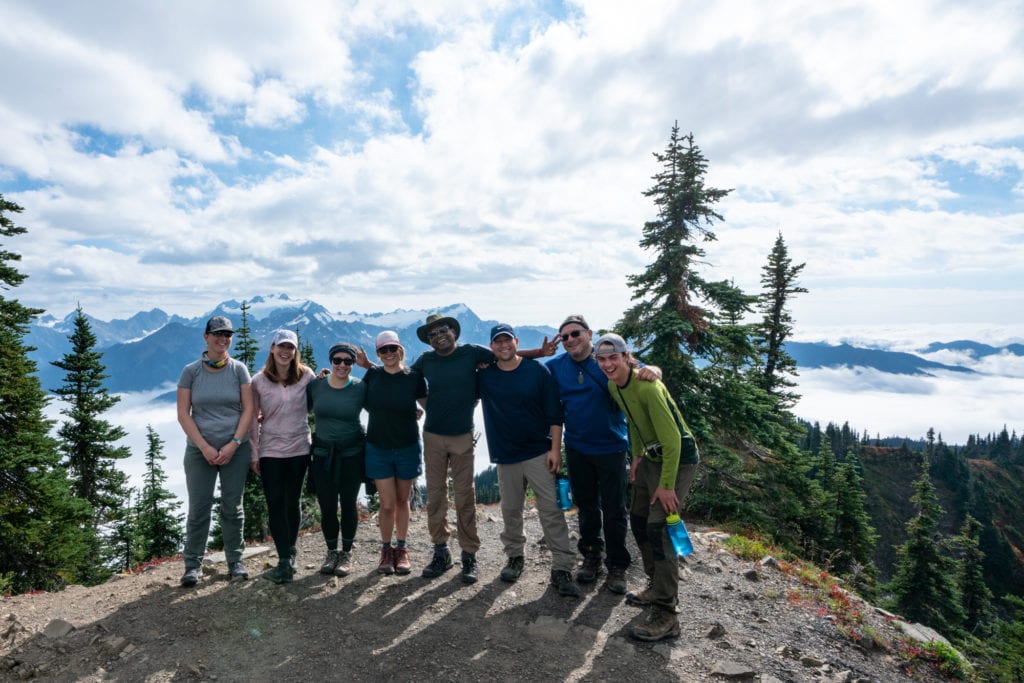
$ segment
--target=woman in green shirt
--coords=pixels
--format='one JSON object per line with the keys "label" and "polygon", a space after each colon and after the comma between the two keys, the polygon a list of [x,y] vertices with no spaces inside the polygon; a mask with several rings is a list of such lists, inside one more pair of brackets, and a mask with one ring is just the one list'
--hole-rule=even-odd
{"label": "woman in green shirt", "polygon": [[[346,576],[350,570],[352,548],[358,524],[357,495],[363,479],[365,435],[360,419],[366,394],[366,384],[350,375],[358,350],[348,343],[336,343],[328,350],[332,370],[326,377],[314,380],[307,385],[307,407],[314,417],[310,472],[321,512],[321,526],[327,549],[326,557],[320,569],[320,573]],[[337,548],[341,530],[341,551]]]}

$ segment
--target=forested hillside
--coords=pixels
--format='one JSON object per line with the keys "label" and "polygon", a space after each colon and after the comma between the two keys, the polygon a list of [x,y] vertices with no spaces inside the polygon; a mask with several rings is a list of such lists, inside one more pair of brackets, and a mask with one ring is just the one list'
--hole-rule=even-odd
{"label": "forested hillside", "polygon": [[914,482],[920,476],[922,458],[930,460],[930,476],[943,512],[938,525],[938,532],[949,538],[956,537],[968,513],[981,523],[980,548],[984,554],[984,579],[997,597],[1008,593],[1024,597],[1024,494],[1024,445],[1021,438],[1004,428],[997,433],[971,436],[966,445],[948,445],[935,435],[916,440],[894,438],[870,439],[843,425],[828,424],[824,430],[803,422],[809,433],[821,436],[804,438],[800,444],[816,457],[820,456],[822,439],[827,440],[838,461],[850,460],[860,464],[866,497],[866,509],[879,536],[872,558],[882,580],[891,579],[897,563],[896,548],[907,539],[906,522],[915,515],[915,505],[910,497]]}

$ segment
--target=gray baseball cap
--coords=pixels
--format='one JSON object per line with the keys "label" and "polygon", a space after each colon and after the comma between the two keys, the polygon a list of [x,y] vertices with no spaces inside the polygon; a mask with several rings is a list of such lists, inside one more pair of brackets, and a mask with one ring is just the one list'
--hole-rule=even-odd
{"label": "gray baseball cap", "polygon": [[205,333],[209,334],[215,332],[225,330],[234,332],[232,321],[226,317],[222,316],[213,316],[207,321],[206,326]]}
{"label": "gray baseball cap", "polygon": [[608,333],[603,335],[594,343],[595,355],[599,356],[615,353],[625,353],[629,351],[628,346],[625,341],[620,335],[613,333]]}

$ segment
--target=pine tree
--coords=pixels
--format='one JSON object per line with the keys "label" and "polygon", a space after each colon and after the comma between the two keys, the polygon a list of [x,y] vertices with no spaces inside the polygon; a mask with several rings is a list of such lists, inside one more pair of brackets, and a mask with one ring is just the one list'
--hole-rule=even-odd
{"label": "pine tree", "polygon": [[109,567],[115,571],[120,573],[129,571],[137,565],[136,555],[138,551],[137,510],[132,503],[137,491],[133,488],[127,488],[125,497],[124,506],[119,512],[108,524],[109,532],[107,536],[109,561]]}
{"label": "pine tree", "polygon": [[307,340],[304,340],[299,333],[298,329],[295,329],[297,337],[300,341],[299,348],[300,357],[299,358],[301,362],[311,368],[314,373],[318,373],[318,365],[315,356],[314,349],[312,343]]}
{"label": "pine tree", "polygon": [[786,340],[791,336],[793,321],[787,306],[792,296],[809,291],[797,284],[797,279],[805,264],[793,265],[780,232],[763,270],[761,281],[764,289],[760,299],[760,307],[763,317],[758,332],[763,351],[764,363],[760,379],[762,388],[780,399],[777,409],[792,407],[799,397],[790,389],[796,385],[788,376],[796,376],[796,363],[784,348]]}
{"label": "pine tree", "polygon": [[866,509],[866,497],[856,465],[852,461],[848,460],[837,467],[833,477],[832,490],[834,494],[835,505],[834,512],[834,525],[831,537],[833,556],[831,568],[834,572],[841,574],[856,573],[863,577],[862,570],[870,566],[877,537]]}
{"label": "pine tree", "polygon": [[753,372],[762,362],[753,327],[743,322],[757,301],[728,281],[709,281],[697,270],[706,254],[701,244],[715,239],[714,226],[724,220],[715,207],[732,191],[711,187],[704,182],[709,164],[691,134],[682,137],[675,124],[664,152],[653,154],[660,167],[645,195],[653,200],[658,216],[644,224],[640,246],[653,253],[653,260],[644,272],[628,277],[635,303],[615,326],[645,361],[661,367],[665,384],[682,409],[700,444],[703,466],[686,505],[709,519],[714,517],[739,518],[756,527],[786,529],[782,536],[795,540],[812,523],[812,510],[820,501],[820,486],[805,481],[801,453],[794,445],[801,427],[763,386]]}
{"label": "pine tree", "polygon": [[720,315],[709,317],[705,358],[708,362],[700,372],[700,381],[707,399],[706,410],[715,417],[716,426],[720,431],[745,435],[746,440],[770,446],[792,441],[792,434],[777,432],[778,422],[772,415],[774,400],[755,382],[750,381],[749,372],[759,353],[753,341],[754,326],[741,322],[752,309],[757,297],[747,295],[730,283],[708,283],[708,290],[715,292],[715,298],[721,307]]}
{"label": "pine tree", "polygon": [[240,326],[236,332],[233,347],[235,352],[233,357],[245,364],[252,376],[256,373],[256,362],[259,349],[258,343],[253,339],[248,320],[248,312],[251,307],[244,301],[240,304],[241,316]]}
{"label": "pine tree", "polygon": [[985,583],[983,566],[984,554],[980,549],[979,542],[982,524],[977,520],[968,514],[962,527],[958,541],[962,555],[958,580],[961,602],[965,616],[965,625],[970,632],[987,623],[993,617],[992,600],[992,592]]}
{"label": "pine tree", "polygon": [[52,361],[53,365],[65,371],[64,384],[53,392],[67,404],[60,413],[69,418],[59,428],[57,433],[74,494],[89,503],[93,510],[93,519],[91,544],[93,551],[81,557],[80,578],[87,584],[97,583],[109,577],[111,564],[116,564],[108,526],[120,518],[127,506],[127,476],[117,468],[116,462],[130,457],[129,448],[114,445],[126,436],[126,431],[101,418],[102,414],[118,403],[120,399],[109,394],[103,383],[107,377],[100,352],[95,351],[96,337],[80,306],[76,310],[73,333],[69,336],[72,348],[60,361]]}
{"label": "pine tree", "polygon": [[[714,240],[713,225],[723,219],[714,206],[731,192],[706,185],[707,161],[691,135],[680,136],[679,125],[673,125],[665,152],[653,154],[661,169],[652,177],[654,185],[643,194],[653,200],[658,216],[644,224],[640,246],[653,253],[653,262],[641,273],[627,277],[635,303],[616,325],[616,330],[634,343],[637,355],[662,368],[664,382],[684,414],[702,449],[702,475],[692,490],[687,505],[701,510],[702,515],[749,516],[759,512],[752,483],[744,471],[741,452],[719,447],[714,438],[718,417],[731,422],[731,416],[717,412],[718,407],[731,403],[735,388],[718,365],[702,379],[697,360],[727,355],[712,346],[727,339],[728,335],[710,335],[711,320],[717,312],[738,300],[723,301],[734,294],[736,289],[706,281],[696,269],[705,252],[698,243]],[[734,440],[742,445],[742,436]]]}
{"label": "pine tree", "polygon": [[151,425],[147,425],[147,435],[146,468],[143,487],[137,508],[137,527],[138,542],[136,548],[136,562],[145,562],[151,559],[169,557],[179,552],[184,538],[181,515],[175,513],[182,505],[174,494],[165,488],[167,477],[160,464],[165,458],[163,454],[163,441]]}
{"label": "pine tree", "polygon": [[890,585],[897,607],[905,617],[921,622],[943,632],[949,632],[961,622],[964,617],[955,580],[957,564],[937,529],[942,513],[930,475],[929,459],[926,453],[921,459],[921,474],[914,484],[914,495],[910,498],[917,508],[917,515],[906,523],[908,539],[897,550],[898,559],[895,575]]}
{"label": "pine tree", "polygon": [[636,340],[638,351],[655,359],[662,368],[666,385],[675,397],[695,395],[699,384],[697,367],[691,355],[706,351],[707,312],[698,305],[700,298],[716,305],[715,294],[696,269],[697,261],[706,255],[697,242],[715,241],[714,224],[725,219],[713,208],[732,191],[706,186],[707,161],[691,134],[680,137],[679,126],[674,124],[665,152],[653,154],[662,169],[652,178],[654,185],[643,194],[652,198],[657,210],[657,219],[645,222],[640,247],[655,252],[654,260],[644,272],[626,278],[637,303],[626,311],[617,328],[624,336]]}
{"label": "pine tree", "polygon": [[834,479],[836,468],[836,461],[830,440],[824,438],[821,443],[820,451],[815,464],[814,474],[815,478],[822,482],[827,489],[831,490],[831,483]]}
{"label": "pine tree", "polygon": [[972,482],[968,508],[970,515],[980,523],[981,527],[979,535],[979,549],[983,556],[982,560],[985,584],[993,588],[995,593],[999,595],[1016,590],[1015,586],[1021,586],[1019,575],[1015,570],[1019,563],[1015,550],[994,523],[993,512],[988,493],[980,479],[976,479]]}
{"label": "pine tree", "polygon": [[[307,485],[303,487],[300,504],[302,511],[301,523],[307,528],[319,524],[320,520],[320,514],[319,505],[315,494],[311,488],[311,474],[307,469],[306,478]],[[318,373],[318,364],[315,356],[313,344],[302,336],[298,327],[294,330],[299,343],[299,361],[306,365],[316,374]],[[314,429],[314,414],[310,411],[307,416],[310,427]]]}
{"label": "pine tree", "polygon": [[[243,498],[244,521],[243,538],[247,540],[263,540],[269,533],[269,516],[261,478],[250,470],[247,474]],[[235,350],[233,357],[247,365],[251,376],[256,374],[256,362],[259,351],[258,343],[252,338],[248,320],[249,305],[243,301],[241,305],[241,322],[236,334],[233,346]],[[217,515],[214,530],[215,537],[220,538],[219,514]]]}
{"label": "pine tree", "polygon": [[990,458],[995,462],[1003,465],[1007,465],[1011,463],[1013,452],[1013,448],[1009,433],[1005,424],[1002,429],[995,438],[992,445],[990,453]]}
{"label": "pine tree", "polygon": [[[19,593],[32,590],[57,590],[77,578],[74,569],[79,557],[86,552],[84,529],[89,515],[88,504],[73,497],[65,470],[59,466],[60,455],[55,441],[49,435],[52,423],[43,416],[47,398],[35,374],[37,367],[27,354],[34,349],[23,344],[31,320],[44,311],[24,306],[17,300],[0,295],[0,593]],[[0,294],[18,286],[27,278],[11,264],[20,260],[20,255],[6,250],[0,244]],[[0,238],[6,239],[26,233],[26,229],[15,225],[9,214],[20,213],[23,208],[0,195]]]}
{"label": "pine tree", "polygon": [[833,509],[831,500],[822,483],[811,475],[817,459],[809,452],[793,446],[776,449],[771,461],[764,464],[758,482],[764,494],[759,500],[759,505],[764,511],[760,513],[771,519],[770,531],[774,540],[786,547],[800,550],[801,555],[816,561],[823,560],[832,529]]}

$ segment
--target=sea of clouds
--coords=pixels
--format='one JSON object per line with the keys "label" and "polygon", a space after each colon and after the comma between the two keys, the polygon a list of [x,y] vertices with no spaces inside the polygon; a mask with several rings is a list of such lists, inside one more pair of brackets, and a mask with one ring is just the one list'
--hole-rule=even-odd
{"label": "sea of clouds", "polygon": [[[870,437],[902,436],[921,439],[931,427],[949,444],[963,444],[971,434],[997,433],[1004,426],[1019,433],[1024,429],[1020,408],[1024,387],[1024,357],[1003,353],[980,358],[964,352],[940,351],[921,355],[931,361],[970,368],[973,373],[939,371],[924,375],[894,375],[867,368],[802,369],[797,379],[800,398],[793,411],[803,419],[822,424],[848,422],[851,428]],[[135,486],[141,488],[145,466],[146,426],[151,425],[163,441],[164,469],[168,477],[167,488],[185,501],[185,484],[182,466],[185,437],[176,419],[175,404],[153,399],[173,389],[171,383],[154,390],[119,395],[121,400],[105,417],[129,432],[123,442],[134,454],[122,464]],[[1024,328],[957,329],[952,331],[942,326],[923,325],[910,328],[860,327],[802,332],[799,341],[847,342],[859,346],[909,352],[921,350],[934,340],[972,339],[995,346],[1024,342]],[[486,439],[481,437],[477,450],[477,472],[489,467]],[[60,422],[60,404],[54,400],[47,409],[50,417]],[[483,420],[478,407],[476,425],[482,430]]]}

